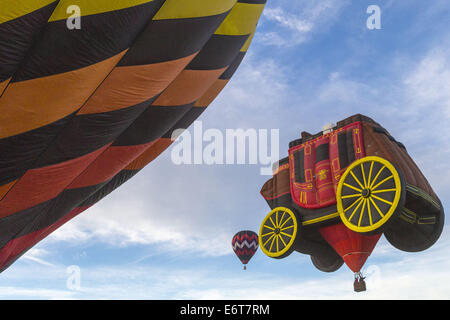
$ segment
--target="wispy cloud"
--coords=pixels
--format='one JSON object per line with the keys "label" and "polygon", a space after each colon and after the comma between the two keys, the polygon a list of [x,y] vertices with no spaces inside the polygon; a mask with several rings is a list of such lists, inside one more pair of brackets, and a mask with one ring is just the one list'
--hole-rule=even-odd
{"label": "wispy cloud", "polygon": [[[245,272],[240,269],[216,266],[200,267],[183,266],[179,268],[149,265],[101,266],[81,266],[80,290],[70,290],[65,287],[67,275],[65,267],[56,265],[50,268],[38,265],[34,268],[22,269],[24,265],[16,267],[16,274],[20,274],[24,282],[35,281],[36,274],[40,275],[39,282],[43,283],[39,289],[34,289],[17,287],[13,288],[4,284],[14,276],[11,272],[4,276],[0,285],[0,298],[7,299],[17,297],[51,299],[223,299],[227,300],[238,299],[272,299],[276,300],[301,299],[450,299],[450,294],[448,266],[450,265],[450,233],[446,229],[439,242],[428,251],[420,253],[404,253],[393,248],[383,239],[366,264],[365,272],[368,291],[357,294],[353,292],[353,273],[344,265],[338,272],[330,274],[310,271],[314,268],[311,264],[303,267],[303,272],[296,272],[297,268],[288,273],[270,272],[254,265]],[[292,264],[299,254],[294,252],[288,259]],[[271,260],[265,256],[265,260],[259,260],[260,264],[270,264]]]}
{"label": "wispy cloud", "polygon": [[258,33],[256,41],[267,45],[284,46],[293,46],[298,45],[308,40],[312,34],[323,31],[335,22],[341,11],[348,3],[348,1],[329,1],[331,0],[317,2],[317,1],[308,0],[297,3],[290,2],[287,4],[280,1],[274,3],[272,7],[265,9],[263,16],[263,24],[270,24],[272,28],[270,32]]}
{"label": "wispy cloud", "polygon": [[49,255],[48,251],[42,248],[33,248],[28,251],[22,256],[22,259],[27,260],[46,266],[53,266],[53,264],[45,260],[44,261],[44,257]]}

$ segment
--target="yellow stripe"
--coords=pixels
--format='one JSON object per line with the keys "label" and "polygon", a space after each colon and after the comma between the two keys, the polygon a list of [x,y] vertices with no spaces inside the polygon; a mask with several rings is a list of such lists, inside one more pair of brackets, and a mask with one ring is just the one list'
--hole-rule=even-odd
{"label": "yellow stripe", "polygon": [[174,19],[193,18],[217,15],[224,13],[228,11],[236,4],[237,0],[167,0],[162,7],[155,16],[154,20]]}
{"label": "yellow stripe", "polygon": [[249,37],[243,46],[240,51],[243,52],[247,52],[254,37],[255,33],[255,30]]}
{"label": "yellow stripe", "polygon": [[48,5],[56,1],[54,0],[0,0],[0,24],[20,17],[35,11]]}
{"label": "yellow stripe", "polygon": [[221,35],[245,35],[252,34],[255,29],[260,16],[262,14],[265,4],[259,4],[257,5],[253,4],[241,3],[237,3],[233,8],[224,21],[214,34]]}
{"label": "yellow stripe", "polygon": [[73,5],[79,6],[81,12],[81,16],[85,16],[97,14],[119,10],[129,8],[151,2],[154,0],[89,0],[60,0],[58,5],[49,20],[49,21],[53,21],[64,20],[72,16],[72,13],[67,13],[68,8]]}
{"label": "yellow stripe", "polygon": [[332,214],[331,214],[321,217],[313,219],[306,221],[303,222],[302,225],[308,225],[316,223],[327,220],[338,217],[339,215],[339,213],[337,212]]}

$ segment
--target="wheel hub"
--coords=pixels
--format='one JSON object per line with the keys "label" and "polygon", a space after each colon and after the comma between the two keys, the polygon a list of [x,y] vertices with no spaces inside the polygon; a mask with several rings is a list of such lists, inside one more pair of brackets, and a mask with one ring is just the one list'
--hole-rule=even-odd
{"label": "wheel hub", "polygon": [[369,198],[371,194],[371,190],[367,188],[365,189],[363,189],[361,193],[362,197],[367,198]]}

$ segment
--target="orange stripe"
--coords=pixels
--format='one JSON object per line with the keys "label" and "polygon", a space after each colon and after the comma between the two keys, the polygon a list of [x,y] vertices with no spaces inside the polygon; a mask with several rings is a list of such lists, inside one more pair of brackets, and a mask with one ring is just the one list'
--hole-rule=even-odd
{"label": "orange stripe", "polygon": [[197,107],[205,107],[209,106],[220,93],[222,91],[229,81],[230,80],[226,80],[218,79],[203,95],[195,104],[194,106]]}
{"label": "orange stripe", "polygon": [[0,95],[1,95],[9,83],[11,79],[10,77],[9,79],[5,80],[2,82],[0,82]]}
{"label": "orange stripe", "polygon": [[125,108],[136,105],[142,102],[146,101],[162,92],[190,62],[194,58],[196,54],[186,57],[171,61],[146,65],[117,67],[111,73],[85,105],[77,114],[83,114],[102,113]]}
{"label": "orange stripe", "polygon": [[3,199],[3,198],[13,186],[17,181],[16,179],[15,181],[13,181],[4,185],[0,186],[0,200]]}
{"label": "orange stripe", "polygon": [[4,94],[0,99],[0,112],[1,116],[0,125],[0,138],[8,137],[32,130],[54,122],[74,112],[81,107],[127,51],[125,51],[113,57],[88,67],[60,74],[10,84]]}
{"label": "orange stripe", "polygon": [[103,153],[78,177],[66,189],[72,189],[96,185],[106,181],[112,178],[131,162],[144,152],[148,148],[154,143],[152,142],[146,144],[133,146],[111,146]]}
{"label": "orange stripe", "polygon": [[194,102],[202,96],[208,89],[220,76],[224,72],[226,68],[215,70],[183,70],[180,74],[169,86],[154,103],[154,105],[161,106],[176,106],[189,104]]}
{"label": "orange stripe", "polygon": [[69,184],[100,154],[110,145],[104,147],[82,157],[42,168],[29,170],[25,174],[14,186],[0,202],[0,217],[4,217],[14,213],[34,206],[54,198]]}
{"label": "orange stripe", "polygon": [[124,170],[140,170],[156,158],[171,145],[173,141],[169,138],[160,138],[153,143],[150,147],[131,163]]}

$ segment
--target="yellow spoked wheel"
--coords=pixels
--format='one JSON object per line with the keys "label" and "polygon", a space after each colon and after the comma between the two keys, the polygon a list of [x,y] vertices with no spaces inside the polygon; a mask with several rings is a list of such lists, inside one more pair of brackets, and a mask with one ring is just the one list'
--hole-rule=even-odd
{"label": "yellow spoked wheel", "polygon": [[267,256],[280,259],[288,256],[294,249],[294,243],[296,239],[299,228],[298,222],[296,216],[290,209],[283,207],[277,207],[270,212],[263,221],[263,222],[260,228],[259,237],[259,245],[262,250]]}
{"label": "yellow spoked wheel", "polygon": [[343,223],[351,230],[362,233],[378,231],[392,216],[396,212],[403,207],[405,194],[404,182],[402,177],[394,166],[388,161],[382,158],[374,156],[369,156],[356,161],[349,166],[340,179],[337,190],[337,208]]}

